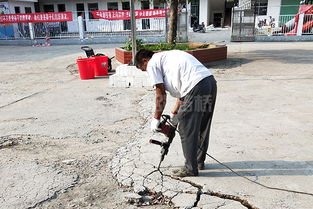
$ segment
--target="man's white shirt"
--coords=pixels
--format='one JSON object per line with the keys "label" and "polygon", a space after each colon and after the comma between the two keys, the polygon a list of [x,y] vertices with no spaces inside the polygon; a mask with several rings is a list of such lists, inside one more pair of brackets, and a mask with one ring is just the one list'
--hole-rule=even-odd
{"label": "man's white shirt", "polygon": [[183,51],[176,50],[172,50],[163,52],[155,53],[149,61],[147,65],[147,71],[153,86],[157,84],[163,83],[165,87],[165,90],[169,92],[172,96],[177,98],[181,98],[187,95],[191,90],[195,86],[203,79],[213,74],[195,58],[191,55]]}

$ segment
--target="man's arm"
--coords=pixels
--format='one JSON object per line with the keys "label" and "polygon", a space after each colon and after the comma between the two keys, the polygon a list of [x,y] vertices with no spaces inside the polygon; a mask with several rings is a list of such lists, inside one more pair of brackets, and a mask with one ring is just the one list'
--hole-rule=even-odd
{"label": "man's arm", "polygon": [[174,114],[177,114],[180,107],[181,102],[179,98],[178,100],[177,98],[176,103],[171,112]]}
{"label": "man's arm", "polygon": [[163,83],[159,84],[156,84],[156,107],[154,117],[155,118],[159,120],[160,119],[166,104],[166,95],[165,88]]}

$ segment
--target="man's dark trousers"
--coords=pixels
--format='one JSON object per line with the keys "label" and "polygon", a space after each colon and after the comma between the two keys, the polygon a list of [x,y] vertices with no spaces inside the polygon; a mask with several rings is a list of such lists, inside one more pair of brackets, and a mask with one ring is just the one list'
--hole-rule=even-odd
{"label": "man's dark trousers", "polygon": [[179,123],[178,127],[181,139],[183,152],[185,159],[185,166],[186,170],[194,175],[198,175],[198,164],[203,165],[206,157],[206,153],[208,149],[211,123],[213,115],[216,98],[217,89],[216,82],[213,76],[209,76],[200,81],[185,97],[181,98],[181,104],[178,115]]}

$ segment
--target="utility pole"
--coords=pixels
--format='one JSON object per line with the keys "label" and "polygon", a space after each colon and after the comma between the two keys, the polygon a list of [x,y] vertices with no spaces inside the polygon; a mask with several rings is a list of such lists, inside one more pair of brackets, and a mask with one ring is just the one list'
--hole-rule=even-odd
{"label": "utility pole", "polygon": [[136,0],[130,0],[130,8],[131,24],[131,31],[132,47],[132,64],[134,65],[135,56],[137,51],[136,40],[136,21],[135,16],[134,1]]}

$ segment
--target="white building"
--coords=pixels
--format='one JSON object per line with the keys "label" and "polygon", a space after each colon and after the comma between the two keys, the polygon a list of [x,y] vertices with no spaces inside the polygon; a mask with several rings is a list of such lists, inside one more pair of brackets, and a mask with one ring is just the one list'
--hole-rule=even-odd
{"label": "white building", "polygon": [[[106,0],[102,1],[96,0],[83,0],[85,1],[73,0],[64,1],[60,0],[39,0],[38,9],[40,10],[37,12],[54,12],[73,11],[73,21],[67,23],[66,31],[71,32],[78,32],[77,21],[78,16],[83,16],[84,21],[84,25],[85,31],[90,32],[100,32],[117,31],[130,30],[130,20],[123,20],[111,21],[94,19],[90,11],[99,10],[130,10],[130,1],[110,0]],[[157,30],[160,28],[165,28],[165,23],[164,18],[161,22],[160,19],[146,19],[142,20],[137,20],[137,30]],[[164,4],[157,3],[153,3],[150,1],[135,1],[135,9],[157,9],[164,8]]]}
{"label": "white building", "polygon": [[[0,4],[0,14],[9,14],[28,13],[34,13],[35,11],[35,3],[39,1],[35,0],[8,0],[6,1],[1,1]],[[24,30],[23,24],[8,24],[1,27],[0,28],[0,38],[15,37],[20,37]]]}
{"label": "white building", "polygon": [[[74,15],[74,19],[75,18],[83,13],[86,20],[86,27],[87,31],[91,31],[96,27],[97,23],[92,17],[89,11],[96,10],[127,10],[130,8],[129,1],[125,0],[124,1],[116,0],[106,0],[102,1],[96,0],[83,0],[85,1],[73,0],[64,1],[58,0],[39,0],[39,7],[40,12],[55,12],[70,11],[79,12]],[[221,26],[222,22],[220,21],[225,20],[225,0],[194,0],[187,4],[188,17],[188,22],[190,26],[196,20],[200,23],[204,22],[205,25],[213,24],[217,26]],[[162,3],[157,3],[157,1],[139,0],[135,2],[135,9],[159,9],[167,7]],[[138,26],[139,30],[142,29],[149,29],[148,23],[143,22]],[[125,20],[123,24],[123,29],[127,29],[130,28],[129,24]]]}
{"label": "white building", "polygon": [[[129,1],[111,0],[106,0],[102,1],[96,0],[83,0],[85,1],[73,0],[66,1],[58,0],[39,0],[38,6],[39,12],[57,12],[70,11],[74,12],[74,20],[77,20],[77,16],[83,14],[86,21],[85,28],[87,32],[111,30],[107,27],[112,27],[112,23],[107,23],[106,25],[100,24],[98,20],[94,19],[89,12],[95,10],[130,10],[130,5]],[[225,16],[225,0],[194,0],[186,5],[188,16],[188,24],[191,28],[194,22],[200,23],[204,22],[205,25],[209,25],[213,24],[218,27],[224,24]],[[152,20],[137,20],[137,30],[154,30],[164,27],[164,21],[163,23],[156,19]],[[135,1],[135,9],[162,9],[166,7],[166,5],[162,3],[158,3],[157,1],[141,0],[139,1]],[[130,22],[126,20],[113,24],[113,31],[130,30]],[[76,23],[68,23],[68,30],[71,32],[76,32]],[[182,3],[180,7],[185,7]]]}
{"label": "white building", "polygon": [[[28,13],[49,12],[60,12],[69,11],[73,12],[73,21],[60,23],[48,23],[49,28],[54,28],[61,32],[72,33],[78,33],[78,16],[83,16],[84,20],[84,27],[85,31],[93,33],[94,32],[126,31],[130,30],[130,21],[128,20],[109,21],[105,20],[94,19],[90,11],[99,10],[130,10],[130,2],[126,0],[69,0],[65,1],[61,0],[9,0],[5,2],[0,2],[2,4],[6,14]],[[207,26],[212,24],[217,27],[225,26],[225,17],[227,21],[226,25],[230,25],[230,18],[231,14],[229,9],[227,13],[225,10],[226,0],[197,0],[189,1],[187,0],[185,4],[181,2],[180,7],[187,9],[187,23],[191,29],[194,23],[202,24],[202,22]],[[152,18],[150,19],[138,19],[136,23],[138,31],[152,30],[156,31],[165,29],[165,18]],[[168,7],[163,3],[158,3],[158,1],[148,0],[135,0],[135,9],[162,9]],[[27,37],[27,25],[23,24],[14,24],[14,31],[15,37],[23,36]],[[38,31],[35,23],[35,31]],[[1,26],[0,28],[0,39],[1,37]]]}

